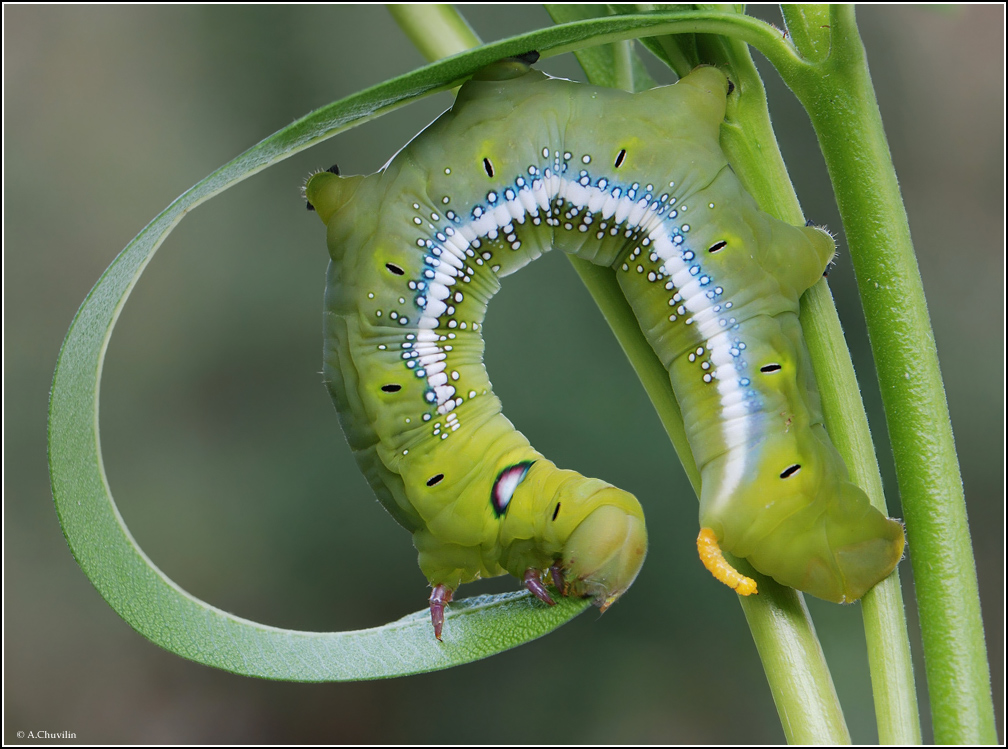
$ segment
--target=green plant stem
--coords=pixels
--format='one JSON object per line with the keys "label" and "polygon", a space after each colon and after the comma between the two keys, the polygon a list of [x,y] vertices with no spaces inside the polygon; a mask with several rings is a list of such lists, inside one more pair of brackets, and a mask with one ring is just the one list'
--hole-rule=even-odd
{"label": "green plant stem", "polygon": [[386,6],[390,13],[415,46],[427,60],[431,61],[450,56],[469,49],[475,45],[466,45],[465,40],[477,37],[463,16],[450,5],[404,5],[394,4]]}
{"label": "green plant stem", "polygon": [[[623,42],[583,48],[574,52],[575,57],[590,81],[598,85],[630,91],[640,91],[652,88],[657,85],[648,73],[641,60],[634,50],[636,42],[632,40],[624,40]],[[594,18],[610,17],[607,6],[595,5],[548,4],[544,6],[555,24]]]}
{"label": "green plant stem", "polygon": [[[830,425],[831,437],[850,468],[852,480],[866,491],[872,504],[882,511],[886,511],[881,477],[859,390],[832,297],[826,282],[819,282],[803,296],[801,319],[806,340],[816,360],[833,361],[834,365],[817,368],[817,377],[822,391],[831,395],[822,399],[825,419]],[[879,739],[882,744],[920,744],[921,740],[919,710],[899,575],[897,570],[867,593],[861,600]]]}
{"label": "green plant stem", "polygon": [[[905,213],[852,8],[834,5],[828,9],[831,53],[821,64],[790,66],[780,72],[808,111],[824,154],[844,224],[863,305],[893,448],[919,607],[935,739],[939,743],[993,743],[997,741],[977,584],[960,474],[931,325]],[[824,8],[785,9],[789,30],[811,21],[819,29]],[[816,32],[793,34],[796,41],[811,45]]]}
{"label": "green plant stem", "polygon": [[633,70],[633,61],[634,55],[633,42],[629,40],[625,40],[614,44],[615,73],[621,89],[632,92],[636,90],[634,81]]}

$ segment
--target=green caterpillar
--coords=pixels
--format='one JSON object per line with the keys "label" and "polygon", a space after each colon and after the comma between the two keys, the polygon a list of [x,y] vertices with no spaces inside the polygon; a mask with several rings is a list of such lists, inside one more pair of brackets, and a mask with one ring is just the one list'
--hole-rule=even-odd
{"label": "green caterpillar", "polygon": [[891,572],[903,554],[903,525],[877,512],[854,484],[823,426],[819,398],[797,315],[799,296],[819,278],[835,253],[833,239],[821,229],[789,226],[760,211],[734,175],[718,142],[731,83],[716,68],[699,68],[675,85],[634,94],[555,79],[531,69],[525,58],[503,61],[481,71],[462,87],[452,108],[412,140],[377,175],[340,177],[337,169],[312,175],[306,197],[328,228],[329,265],[325,303],[325,378],[360,467],[385,508],[413,534],[421,569],[433,588],[430,603],[435,634],[441,636],[444,606],[460,583],[508,572],[544,601],[552,603],[541,579],[547,570],[561,593],[592,597],[604,610],[630,586],[643,564],[647,544],[643,513],[635,497],[604,482],[558,468],[538,453],[503,415],[484,368],[481,327],[488,301],[505,277],[554,247],[614,270],[649,342],[669,372],[702,480],[699,549],[709,570],[743,594],[756,586],[729,567],[719,552],[724,547],[780,582],[832,601],[853,601]]}

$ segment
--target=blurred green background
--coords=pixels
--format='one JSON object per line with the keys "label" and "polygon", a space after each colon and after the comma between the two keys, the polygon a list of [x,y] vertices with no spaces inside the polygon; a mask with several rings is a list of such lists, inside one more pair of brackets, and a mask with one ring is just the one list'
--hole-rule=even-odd
{"label": "blurred green background", "polygon": [[[187,662],[146,642],[111,611],[76,566],[62,537],[49,492],[45,443],[47,394],[59,346],[78,304],[119,250],[174,197],[224,162],[307,111],[423,64],[419,55],[381,7],[6,7],[4,11],[4,616],[5,744],[20,730],[71,731],[93,743],[781,742],[783,734],[739,605],[695,559],[696,501],[642,388],[572,269],[557,252],[507,281],[486,322],[487,368],[509,416],[555,463],[606,479],[638,495],[648,515],[651,544],[648,562],[631,592],[602,618],[593,610],[551,636],[490,660],[441,673],[374,683],[303,685],[254,681]],[[102,388],[102,441],[110,484],[130,529],[151,558],[186,590],[235,614],[283,627],[332,631],[376,625],[424,607],[428,595],[408,536],[377,504],[352,460],[320,378],[321,302],[326,261],[323,226],[305,207],[298,190],[308,172],[338,161],[344,174],[371,172],[451,102],[444,93],[337,137],[253,178],[196,211],[170,236],[127,304],[108,353]],[[975,547],[1000,731],[1003,727],[1004,481],[1004,8],[988,6],[941,9],[861,7],[859,21],[919,255],[958,444]],[[840,607],[808,599],[855,742],[876,739],[859,605]],[[839,218],[807,117],[765,64],[775,128],[807,216],[840,232]],[[830,278],[862,384],[894,514],[900,510],[876,383],[842,233],[837,267]],[[541,7],[483,6],[463,10],[480,36],[489,41],[550,23]],[[581,77],[571,55],[540,65],[557,76]],[[504,579],[469,586],[462,594],[517,588],[516,580]],[[909,611],[919,684],[924,679],[915,614]],[[908,605],[914,604],[910,564],[900,566]]]}

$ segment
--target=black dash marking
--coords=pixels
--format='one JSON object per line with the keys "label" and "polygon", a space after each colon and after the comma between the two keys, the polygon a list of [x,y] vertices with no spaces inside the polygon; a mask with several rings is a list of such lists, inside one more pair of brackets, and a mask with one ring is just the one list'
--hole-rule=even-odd
{"label": "black dash marking", "polygon": [[386,268],[392,273],[396,275],[404,275],[405,271],[400,267],[392,263],[386,263]]}
{"label": "black dash marking", "polygon": [[439,473],[427,480],[426,484],[428,487],[432,487],[444,479],[444,474]]}
{"label": "black dash marking", "polygon": [[621,149],[614,163],[614,168],[619,168],[622,164],[625,158],[626,154],[626,149]]}
{"label": "black dash marking", "polygon": [[733,92],[735,89],[735,85],[729,78],[728,80],[728,90],[727,94],[730,96]]}
{"label": "black dash marking", "polygon": [[558,502],[555,508],[552,516],[552,520],[555,521],[559,513],[560,509],[561,503]]}
{"label": "black dash marking", "polygon": [[790,477],[797,473],[802,467],[798,464],[793,464],[787,468],[780,474],[780,478],[785,479]]}
{"label": "black dash marking", "polygon": [[484,169],[488,176],[492,178],[494,175],[494,170],[493,166],[491,162],[488,158],[484,157],[483,161],[483,165]]}
{"label": "black dash marking", "polygon": [[307,211],[312,212],[316,211],[315,210],[314,206],[308,201],[306,201],[306,205]]}
{"label": "black dash marking", "polygon": [[338,176],[340,175],[340,171],[338,165],[339,164],[334,164],[327,169],[326,168],[326,172],[328,172]]}
{"label": "black dash marking", "polygon": [[764,373],[769,373],[776,372],[782,369],[781,365],[776,363],[772,363],[764,366],[760,368],[760,371]]}
{"label": "black dash marking", "polygon": [[401,388],[401,386],[397,384],[386,384],[381,387],[381,390],[388,393],[398,392]]}
{"label": "black dash marking", "polygon": [[537,62],[540,57],[540,52],[533,50],[530,51],[517,55],[513,58],[524,63],[531,65]]}
{"label": "black dash marking", "polygon": [[727,246],[727,241],[721,240],[712,245],[708,250],[709,253],[715,253]]}

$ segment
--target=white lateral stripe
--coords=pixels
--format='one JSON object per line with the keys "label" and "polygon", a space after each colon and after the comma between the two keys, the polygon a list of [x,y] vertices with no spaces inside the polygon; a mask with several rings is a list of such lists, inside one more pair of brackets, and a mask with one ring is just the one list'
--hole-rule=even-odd
{"label": "white lateral stripe", "polygon": [[[428,382],[430,382],[433,375],[442,373],[446,366],[445,361],[438,361],[428,364],[421,359],[421,364],[423,365],[428,378]],[[445,355],[442,353],[441,358],[443,359]]]}
{"label": "white lateral stripe", "polygon": [[440,351],[425,355],[420,355],[419,358],[420,365],[424,367],[429,374],[433,371],[427,366],[433,364],[436,362],[441,362],[445,360],[447,356],[446,352]]}
{"label": "white lateral stripe", "polygon": [[426,296],[428,300],[443,300],[449,296],[449,289],[443,284],[432,281],[428,286]]}
{"label": "white lateral stripe", "polygon": [[589,188],[589,197],[587,203],[588,210],[593,213],[598,213],[600,209],[604,206],[609,196],[607,193],[596,187]]}
{"label": "white lateral stripe", "polygon": [[453,245],[450,241],[446,241],[442,247],[443,251],[440,258],[457,270],[464,268],[464,249],[460,253]]}
{"label": "white lateral stripe", "polygon": [[496,227],[502,230],[510,224],[514,218],[511,214],[506,205],[498,205],[493,211],[493,216]]}
{"label": "white lateral stripe", "polygon": [[[447,311],[447,305],[441,300],[429,298],[424,308],[424,312],[418,324],[421,327],[425,327],[436,328],[438,324],[438,320],[443,313]],[[434,324],[428,325],[424,325],[428,321]]]}
{"label": "white lateral stripe", "polygon": [[641,199],[635,203],[627,218],[627,223],[633,226],[640,227],[640,222],[644,215],[648,205],[646,200]]}
{"label": "white lateral stripe", "polygon": [[455,278],[439,271],[435,271],[434,278],[434,282],[441,284],[445,286],[450,286],[455,284]]}
{"label": "white lateral stripe", "polygon": [[[751,433],[751,391],[740,383],[739,356],[731,353],[737,339],[725,330],[731,326],[714,307],[706,292],[713,287],[710,281],[700,285],[699,258],[683,259],[684,237],[670,234],[668,203],[661,206],[652,198],[639,197],[644,191],[639,189],[632,199],[626,186],[602,187],[564,178],[557,173],[558,163],[551,159],[549,168],[531,170],[524,184],[516,187],[512,198],[506,200],[503,192],[498,193],[498,203],[480,206],[472,219],[444,231],[440,257],[445,263],[434,263],[434,277],[427,282],[426,303],[416,324],[417,345],[415,349],[438,404],[437,411],[441,414],[452,412],[462,399],[454,400],[455,388],[447,384],[445,353],[440,343],[443,338],[434,332],[449,306],[443,301],[452,294],[449,288],[465,270],[475,239],[482,238],[496,239],[504,229],[515,222],[524,225],[526,217],[550,213],[554,200],[560,199],[614,224],[604,230],[611,236],[610,229],[635,230],[651,239],[651,249],[663,263],[659,271],[672,282],[681,300],[671,310],[681,305],[687,311],[704,342],[719,397],[724,442],[730,446],[744,443]],[[723,485],[724,492],[732,492],[745,473],[744,450],[739,458],[730,461]],[[564,223],[562,214],[557,217],[560,225]]]}
{"label": "white lateral stripe", "polygon": [[538,207],[537,205],[535,195],[527,186],[518,192],[518,197],[525,212],[530,214],[536,212]]}

